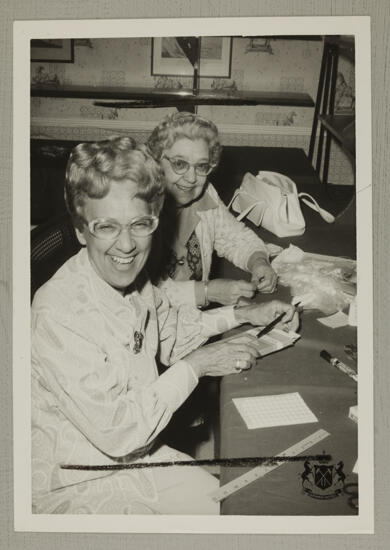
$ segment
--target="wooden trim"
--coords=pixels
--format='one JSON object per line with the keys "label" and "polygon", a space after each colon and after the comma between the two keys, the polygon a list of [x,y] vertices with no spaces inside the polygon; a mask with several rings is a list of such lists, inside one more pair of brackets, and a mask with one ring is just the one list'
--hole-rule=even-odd
{"label": "wooden trim", "polygon": [[[73,118],[31,117],[31,127],[50,127],[108,129],[114,131],[126,131],[151,132],[158,123],[160,119],[153,121],[110,120]],[[264,125],[230,124],[217,124],[220,134],[276,135],[309,136],[311,132],[311,127]]]}

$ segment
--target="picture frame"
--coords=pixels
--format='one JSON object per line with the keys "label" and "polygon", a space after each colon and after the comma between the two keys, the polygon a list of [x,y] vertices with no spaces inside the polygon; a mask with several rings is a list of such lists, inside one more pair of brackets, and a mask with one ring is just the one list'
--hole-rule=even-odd
{"label": "picture frame", "polygon": [[[180,47],[175,37],[160,37],[156,38],[152,38],[151,64],[151,72],[152,76],[192,76],[194,70],[192,65]],[[230,78],[231,74],[232,44],[232,37],[212,36],[203,36],[201,39],[201,53],[199,77],[217,77]]]}
{"label": "picture frame", "polygon": [[31,47],[31,62],[43,62],[66,63],[74,63],[74,39],[31,39],[30,45]]}

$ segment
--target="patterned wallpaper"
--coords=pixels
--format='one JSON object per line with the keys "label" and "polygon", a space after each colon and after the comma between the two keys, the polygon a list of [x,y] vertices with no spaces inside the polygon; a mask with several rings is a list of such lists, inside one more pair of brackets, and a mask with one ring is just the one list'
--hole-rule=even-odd
{"label": "patterned wallpaper", "polygon": [[[183,77],[159,77],[151,75],[151,38],[124,38],[120,39],[85,39],[76,41],[74,63],[31,63],[31,81],[36,85],[47,82],[62,84],[81,84],[98,87],[103,85],[155,87],[174,86],[191,87],[191,79]],[[249,39],[235,37],[233,41],[231,79],[201,78],[200,88],[230,87],[245,90],[307,92],[315,100],[323,45],[321,41],[270,39],[260,46]],[[314,108],[265,106],[201,106],[198,112],[219,124],[231,126],[231,133],[221,136],[226,144],[245,144],[302,147],[307,150]],[[119,133],[126,127],[126,122],[142,122],[157,123],[170,109],[163,108],[149,109],[116,109],[93,106],[93,100],[74,99],[32,98],[31,115],[35,122],[31,134],[44,137],[72,139],[95,139],[101,136],[118,132],[99,127],[98,120],[118,121]],[[354,107],[354,68],[345,58],[340,58],[337,88],[336,105],[341,108]],[[329,178],[336,183],[351,183],[352,173],[348,161],[337,147],[332,147],[332,159]],[[234,125],[259,126],[259,132],[252,135],[234,132]],[[49,118],[64,119],[63,124],[47,127],[36,120]],[[271,130],[276,126],[286,127],[285,135],[280,127],[277,132]],[[89,129],[87,121],[94,121]],[[142,138],[142,131],[134,137]],[[75,120],[82,121],[78,126]]]}

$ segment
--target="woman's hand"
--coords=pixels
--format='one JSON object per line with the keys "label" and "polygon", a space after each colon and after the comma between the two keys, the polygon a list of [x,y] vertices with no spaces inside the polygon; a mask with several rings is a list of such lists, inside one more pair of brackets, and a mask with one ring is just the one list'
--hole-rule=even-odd
{"label": "woman's hand", "polygon": [[296,331],[299,326],[299,316],[295,307],[290,304],[285,303],[278,300],[273,300],[269,302],[260,304],[252,304],[235,309],[235,316],[238,322],[242,324],[246,323],[250,323],[255,326],[266,326],[282,313],[284,313],[283,317],[276,327],[288,331]]}
{"label": "woman's hand", "polygon": [[258,347],[259,345],[257,338],[248,334],[243,334],[226,340],[206,345],[191,353],[184,358],[192,366],[198,377],[207,376],[222,376],[237,373],[250,368],[256,364],[256,358],[260,356]]}
{"label": "woman's hand", "polygon": [[277,275],[266,258],[256,259],[256,261],[251,267],[252,278],[252,282],[256,284],[257,290],[263,293],[271,293],[275,290],[277,283]]}
{"label": "woman's hand", "polygon": [[210,302],[215,302],[224,305],[232,305],[237,304],[238,300],[242,297],[250,299],[254,296],[256,288],[256,282],[247,282],[243,280],[217,279],[209,281],[208,288],[208,298]]}

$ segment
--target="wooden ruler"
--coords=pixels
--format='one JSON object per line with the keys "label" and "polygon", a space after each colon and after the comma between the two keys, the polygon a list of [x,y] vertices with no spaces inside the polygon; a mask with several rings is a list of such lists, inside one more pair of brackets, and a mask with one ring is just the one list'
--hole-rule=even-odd
{"label": "wooden ruler", "polygon": [[[216,502],[219,502],[234,493],[256,480],[262,477],[273,470],[286,463],[286,461],[280,461],[269,465],[261,465],[254,468],[248,472],[229,482],[208,495]],[[298,455],[330,435],[327,431],[320,429],[291,447],[278,454],[277,456],[284,457],[290,457]]]}

